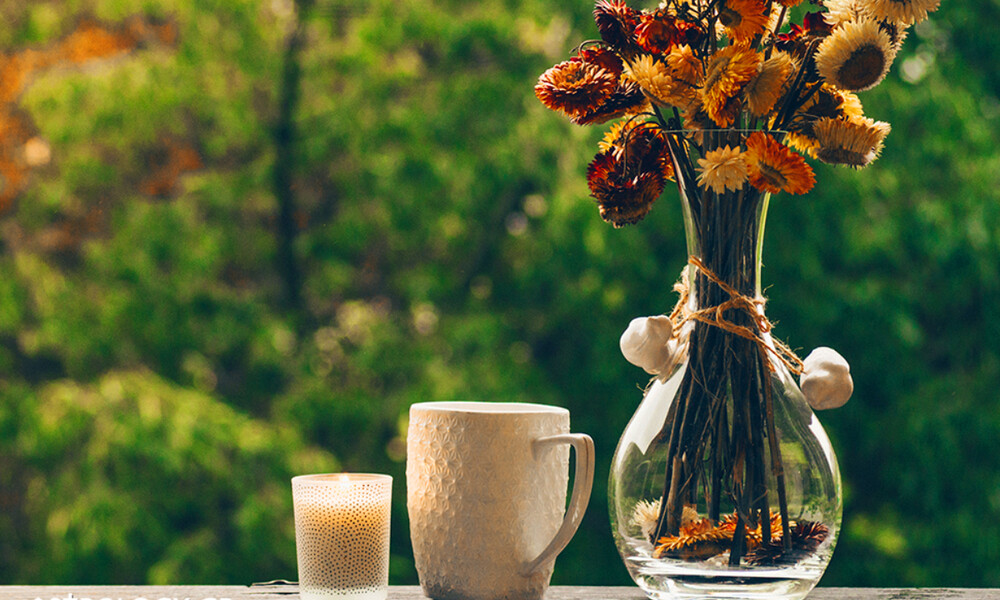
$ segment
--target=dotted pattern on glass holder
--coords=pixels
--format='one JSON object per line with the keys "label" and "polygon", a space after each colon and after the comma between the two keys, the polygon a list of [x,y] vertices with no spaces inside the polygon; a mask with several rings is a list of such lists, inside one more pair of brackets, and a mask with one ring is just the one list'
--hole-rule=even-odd
{"label": "dotted pattern on glass holder", "polygon": [[370,481],[338,481],[332,478],[295,480],[293,486],[299,579],[301,591],[322,593],[339,592],[364,593],[385,590],[388,580],[388,567],[391,497],[391,478],[374,478]]}

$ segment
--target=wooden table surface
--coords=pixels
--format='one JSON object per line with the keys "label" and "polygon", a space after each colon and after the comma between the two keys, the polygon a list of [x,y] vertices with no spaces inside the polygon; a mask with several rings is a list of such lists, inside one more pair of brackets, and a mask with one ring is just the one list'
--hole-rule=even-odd
{"label": "wooden table surface", "polygon": [[[256,584],[252,586],[13,586],[0,586],[0,600],[242,600],[288,600],[297,597],[297,586],[290,584]],[[817,588],[809,595],[808,600],[1000,600],[1000,589],[990,589],[858,588]],[[544,600],[645,600],[644,594],[637,587],[597,587],[553,586],[547,592]],[[387,600],[426,600],[418,586],[391,586]]]}

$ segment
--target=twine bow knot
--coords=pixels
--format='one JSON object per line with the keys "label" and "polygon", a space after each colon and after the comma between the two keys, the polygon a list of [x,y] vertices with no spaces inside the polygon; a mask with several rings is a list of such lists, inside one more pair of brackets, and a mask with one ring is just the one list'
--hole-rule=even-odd
{"label": "twine bow knot", "polygon": [[[706,307],[692,311],[688,306],[690,295],[690,284],[686,269],[682,274],[681,280],[675,284],[674,289],[679,292],[680,297],[669,317],[674,325],[674,330],[679,331],[681,325],[691,320],[702,322],[754,342],[762,355],[771,354],[795,375],[801,374],[803,370],[803,362],[790,347],[783,342],[770,336],[764,337],[771,332],[773,325],[766,317],[763,308],[767,300],[762,297],[751,297],[743,294],[722,280],[697,257],[691,256],[688,262],[705,277],[717,285],[728,295],[729,299],[715,306]],[[752,320],[756,328],[737,324],[725,318],[724,313],[729,310],[741,311]],[[771,361],[766,361],[768,369],[773,373],[776,369]]]}

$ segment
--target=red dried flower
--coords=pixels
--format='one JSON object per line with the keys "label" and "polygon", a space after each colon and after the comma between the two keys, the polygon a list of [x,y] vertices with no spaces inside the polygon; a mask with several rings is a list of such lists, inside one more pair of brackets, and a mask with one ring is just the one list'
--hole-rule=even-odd
{"label": "red dried flower", "polygon": [[803,25],[807,35],[814,36],[824,37],[832,32],[832,25],[826,19],[823,12],[811,12],[805,14],[803,21]]}
{"label": "red dried flower", "polygon": [[746,154],[750,184],[762,191],[777,193],[782,191],[792,194],[803,194],[809,191],[815,184],[814,172],[802,157],[764,132],[758,131],[748,136],[746,142],[747,149]]}
{"label": "red dried flower", "polygon": [[786,550],[781,535],[774,536],[768,544],[762,544],[749,552],[746,557],[749,564],[765,565],[793,564],[811,555],[829,535],[829,528],[821,523],[803,520],[790,528],[790,549]]}
{"label": "red dried flower", "polygon": [[678,43],[680,32],[676,24],[676,17],[662,9],[651,13],[642,14],[635,31],[635,37],[638,44],[643,50],[652,53],[664,53],[669,51],[672,46]]}
{"label": "red dried flower", "polygon": [[594,11],[594,18],[603,41],[623,54],[630,55],[634,54],[637,49],[634,36],[639,17],[639,12],[627,6],[624,0],[597,0]]}
{"label": "red dried flower", "polygon": [[677,45],[687,45],[693,47],[697,46],[704,40],[705,32],[698,24],[679,19],[675,21],[675,26],[677,30]]}
{"label": "red dried flower", "polygon": [[645,217],[654,202],[662,192],[668,177],[672,175],[672,165],[666,145],[658,134],[656,127],[645,123],[620,128],[617,138],[608,149],[597,154],[587,169],[587,179],[591,194],[598,203],[601,217],[616,227],[633,224]]}
{"label": "red dried flower", "polygon": [[811,12],[804,16],[802,25],[791,23],[790,32],[778,34],[776,46],[780,50],[793,53],[800,56],[804,53],[806,45],[810,39],[823,38],[832,32],[833,26],[824,18],[825,12]]}
{"label": "red dried flower", "polygon": [[624,69],[623,61],[612,51],[600,46],[591,46],[586,48],[581,49],[572,60],[579,61],[596,65],[616,75],[620,75]]}
{"label": "red dried flower", "polygon": [[638,84],[632,81],[621,79],[616,89],[598,106],[572,118],[572,122],[579,125],[587,125],[604,123],[612,119],[640,112],[648,106],[649,101]]}

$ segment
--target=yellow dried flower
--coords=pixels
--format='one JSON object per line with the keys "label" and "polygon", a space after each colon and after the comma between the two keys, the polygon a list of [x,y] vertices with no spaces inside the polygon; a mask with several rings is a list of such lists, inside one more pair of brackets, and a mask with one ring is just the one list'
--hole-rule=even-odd
{"label": "yellow dried flower", "polygon": [[862,0],[825,0],[824,4],[827,10],[823,15],[826,22],[831,25],[836,26],[849,22],[856,21],[867,16],[862,4]]}
{"label": "yellow dried flower", "polygon": [[818,145],[816,153],[818,159],[829,164],[842,164],[861,169],[876,159],[882,148],[884,140],[891,129],[890,124],[861,117],[863,118],[821,118],[814,124],[813,129]]}
{"label": "yellow dried flower", "polygon": [[893,48],[898,51],[907,35],[907,28],[909,24],[905,22],[877,17],[872,13],[866,0],[825,0],[827,11],[823,16],[826,22],[834,27],[868,18],[877,21],[880,29],[888,35]]}
{"label": "yellow dried flower", "polygon": [[871,16],[878,19],[902,23],[908,25],[920,22],[926,19],[927,15],[938,8],[940,0],[868,0],[866,8]]}
{"label": "yellow dried flower", "polygon": [[831,85],[847,91],[863,91],[871,88],[880,83],[885,76],[895,56],[895,52],[888,34],[881,30],[877,22],[869,19],[845,23],[820,43],[816,51],[815,60],[817,71]]}
{"label": "yellow dried flower", "polygon": [[739,147],[732,148],[728,145],[723,147],[707,152],[704,158],[698,159],[699,170],[698,182],[702,187],[710,188],[716,193],[721,194],[728,190],[735,191],[742,188],[748,177],[747,166]]}
{"label": "yellow dried flower", "polygon": [[747,84],[745,92],[749,111],[755,116],[761,117],[770,112],[785,89],[785,84],[793,68],[793,62],[790,56],[783,52],[777,52],[763,63],[759,73]]}
{"label": "yellow dried flower", "polygon": [[684,107],[696,92],[691,84],[674,78],[668,65],[654,58],[648,54],[643,54],[630,64],[628,68],[628,73],[639,85],[650,99],[662,106],[675,106]]}
{"label": "yellow dried flower", "polygon": [[846,116],[851,117],[863,117],[863,107],[858,96],[851,92],[836,89],[835,94],[840,100],[839,110]]}
{"label": "yellow dried flower", "polygon": [[610,128],[598,143],[599,150],[604,153],[618,153],[623,147],[623,141],[627,135],[628,131],[635,127],[637,121],[630,119],[626,120],[621,120],[613,122]]}
{"label": "yellow dried flower", "polygon": [[825,83],[820,90],[810,98],[798,112],[797,117],[788,128],[788,136],[785,141],[793,148],[815,159],[819,144],[813,131],[813,126],[818,119],[825,118],[863,118],[863,107],[856,94],[838,89]]}

